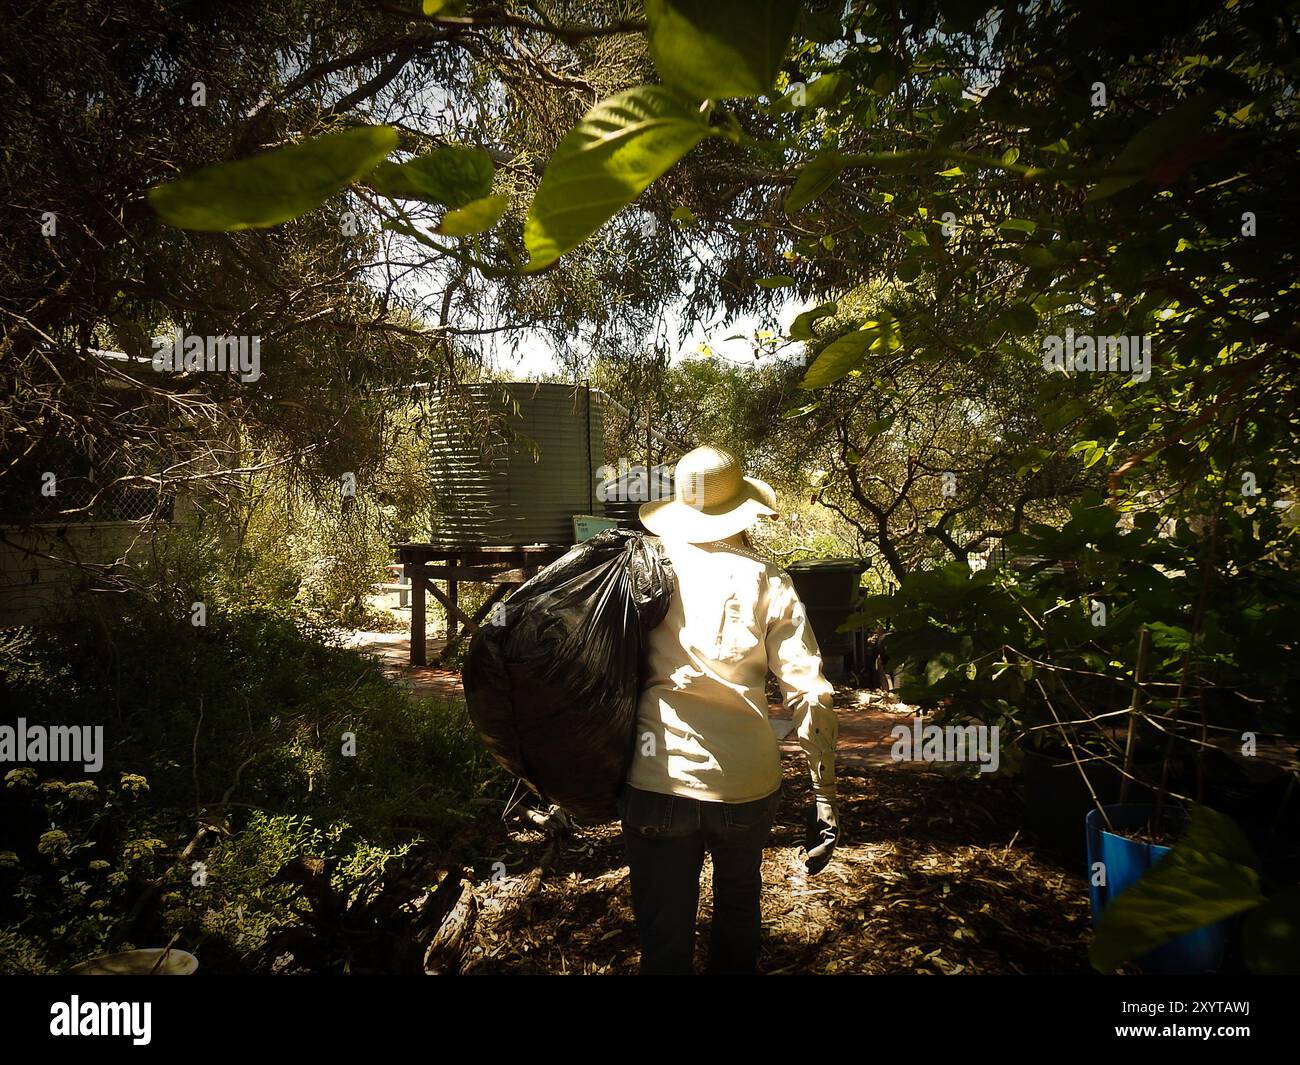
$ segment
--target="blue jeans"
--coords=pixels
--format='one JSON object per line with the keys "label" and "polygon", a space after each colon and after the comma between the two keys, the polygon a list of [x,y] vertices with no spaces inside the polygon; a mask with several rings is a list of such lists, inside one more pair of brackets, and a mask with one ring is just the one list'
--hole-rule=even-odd
{"label": "blue jeans", "polygon": [[756,974],[761,932],[761,858],[780,799],[779,789],[763,799],[739,804],[706,801],[645,791],[625,785],[618,801],[641,955],[641,974],[688,974],[692,972],[700,878],[705,850],[712,855],[714,901],[708,974]]}

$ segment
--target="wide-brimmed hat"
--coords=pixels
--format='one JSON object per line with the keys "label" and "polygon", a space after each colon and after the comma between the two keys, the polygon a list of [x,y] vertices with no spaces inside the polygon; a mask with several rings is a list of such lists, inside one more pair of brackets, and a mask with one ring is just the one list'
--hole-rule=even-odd
{"label": "wide-brimmed hat", "polygon": [[776,496],[771,487],[760,479],[744,476],[740,459],[730,451],[705,444],[689,452],[677,462],[674,472],[674,498],[645,503],[639,509],[640,521],[655,535],[698,543],[726,538],[747,529],[761,517],[777,517]]}

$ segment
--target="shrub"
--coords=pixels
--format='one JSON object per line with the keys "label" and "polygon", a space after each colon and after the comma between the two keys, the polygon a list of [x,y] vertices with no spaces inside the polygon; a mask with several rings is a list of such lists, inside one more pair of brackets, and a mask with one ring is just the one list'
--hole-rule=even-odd
{"label": "shrub", "polygon": [[[159,945],[179,931],[181,947],[207,941],[211,952],[232,965],[272,926],[290,919],[274,876],[282,861],[314,852],[334,855],[343,870],[382,862],[422,839],[436,844],[472,815],[471,800],[503,782],[478,742],[461,703],[419,699],[386,678],[373,658],[341,646],[330,631],[281,607],[233,608],[216,603],[199,629],[164,603],[125,600],[57,628],[0,633],[0,696],[11,713],[30,722],[103,726],[106,763],[94,779],[67,778],[65,766],[23,766],[10,771],[0,796],[0,927],[7,971],[44,971],[132,945]],[[203,824],[209,831],[184,868],[176,858]],[[193,883],[193,861],[205,862],[207,886]]]}

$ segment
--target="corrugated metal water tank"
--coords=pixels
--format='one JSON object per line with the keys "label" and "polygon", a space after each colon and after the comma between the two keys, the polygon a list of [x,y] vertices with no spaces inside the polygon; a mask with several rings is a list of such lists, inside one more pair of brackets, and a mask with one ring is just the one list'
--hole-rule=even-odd
{"label": "corrugated metal water tank", "polygon": [[[574,385],[528,382],[506,382],[463,386],[443,411],[444,428],[433,433],[430,441],[433,478],[439,513],[433,541],[456,546],[495,546],[574,543],[572,517],[576,514],[604,514],[595,492],[595,470],[604,463],[604,395],[598,391]],[[483,421],[491,420],[491,430],[484,439]]]}

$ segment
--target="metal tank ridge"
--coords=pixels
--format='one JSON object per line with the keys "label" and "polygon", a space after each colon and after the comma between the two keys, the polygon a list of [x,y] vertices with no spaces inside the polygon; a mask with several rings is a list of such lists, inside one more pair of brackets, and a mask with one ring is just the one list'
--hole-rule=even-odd
{"label": "metal tank ridge", "polygon": [[[604,395],[581,385],[526,382],[496,382],[467,385],[444,401],[443,427],[430,435],[432,479],[439,506],[433,542],[450,546],[509,546],[533,544],[572,544],[574,537],[572,519],[575,514],[603,515],[604,509],[596,494],[596,470],[604,461]],[[491,430],[484,436],[483,423],[490,418]]]}

